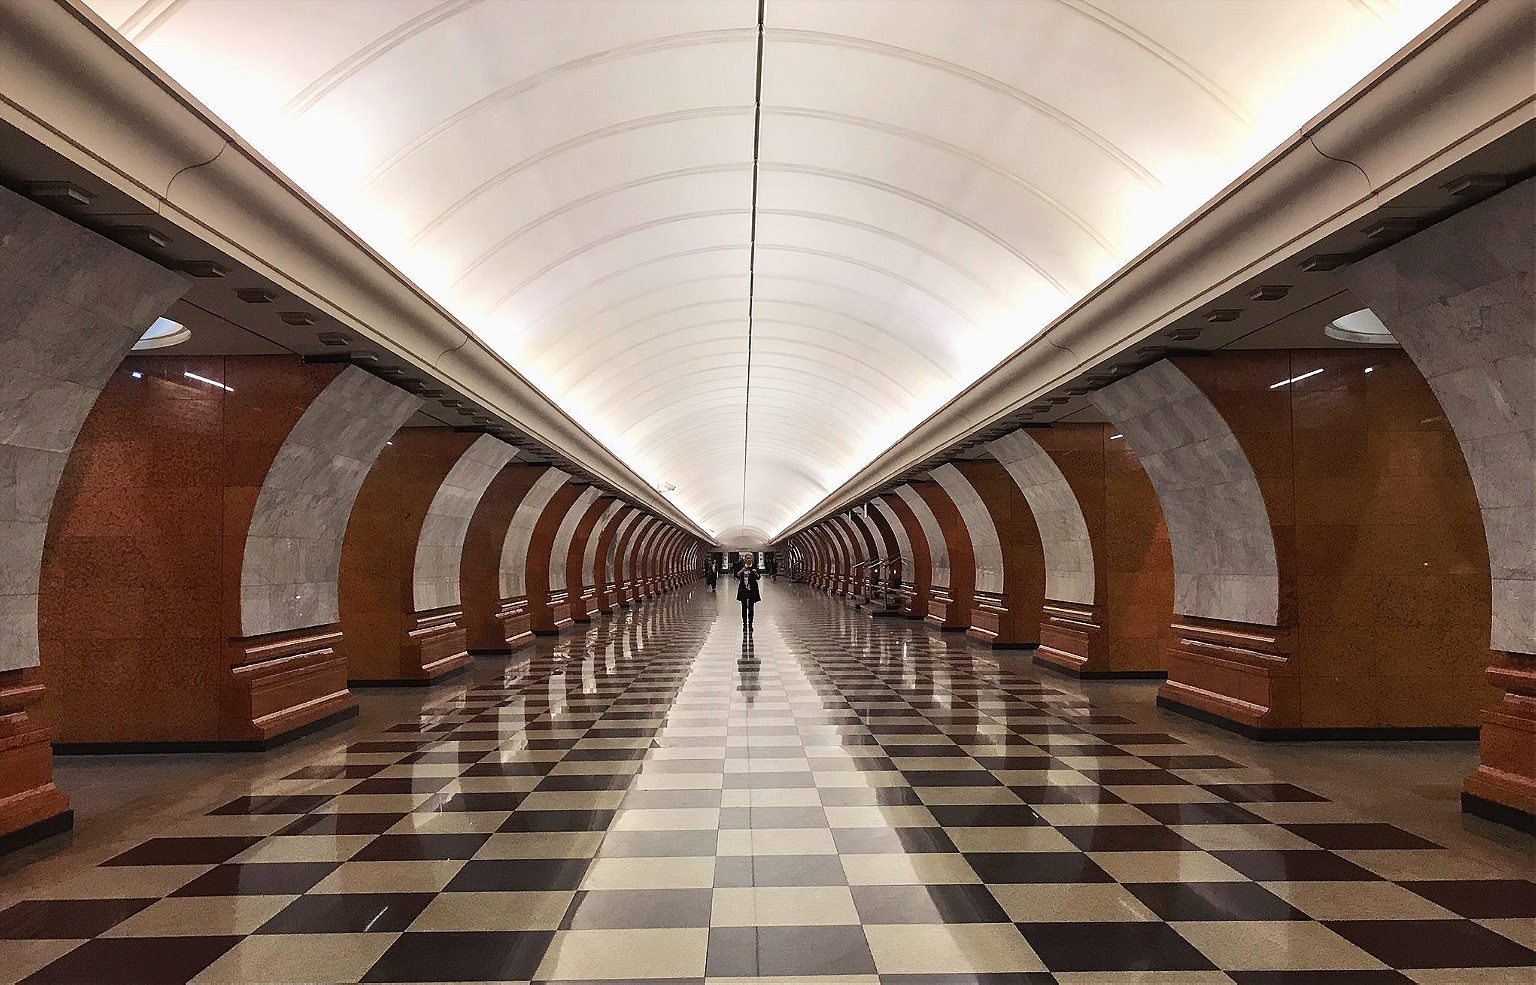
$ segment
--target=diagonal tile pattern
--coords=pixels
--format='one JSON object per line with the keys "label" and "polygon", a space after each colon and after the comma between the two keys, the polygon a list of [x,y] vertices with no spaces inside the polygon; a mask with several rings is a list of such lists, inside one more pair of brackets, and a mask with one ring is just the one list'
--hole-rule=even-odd
{"label": "diagonal tile pattern", "polygon": [[1536,885],[1516,873],[1486,879],[1440,846],[1383,821],[1359,818],[1309,790],[1105,710],[1029,672],[1016,672],[902,624],[851,621],[838,604],[786,587],[764,606],[753,638],[707,595],[680,603],[665,631],[642,639],[616,619],[425,706],[418,717],[349,743],[336,758],[302,767],[175,829],[114,854],[80,885],[0,909],[0,978],[33,982],[160,981],[875,982],[936,984],[1041,982],[1531,982]]}

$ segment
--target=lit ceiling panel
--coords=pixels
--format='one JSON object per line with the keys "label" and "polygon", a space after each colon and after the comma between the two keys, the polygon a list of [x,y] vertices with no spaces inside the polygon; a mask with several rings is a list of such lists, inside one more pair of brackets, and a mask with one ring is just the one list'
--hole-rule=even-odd
{"label": "lit ceiling panel", "polygon": [[[723,542],[766,540],[1258,160],[1452,5],[1451,0],[766,0],[758,154],[754,159],[759,6],[752,0],[90,0],[91,7],[656,486]],[[753,160],[758,176],[754,250]]]}

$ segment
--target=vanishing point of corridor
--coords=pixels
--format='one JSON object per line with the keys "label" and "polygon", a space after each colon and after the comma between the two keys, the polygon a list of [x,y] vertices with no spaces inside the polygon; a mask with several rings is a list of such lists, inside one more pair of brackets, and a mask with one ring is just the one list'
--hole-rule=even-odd
{"label": "vanishing point of corridor", "polygon": [[[733,599],[697,584],[509,658],[478,660],[470,676],[423,691],[383,690],[367,695],[362,720],[261,757],[120,757],[61,767],[82,789],[75,844],[0,880],[0,981],[728,981],[921,983],[1110,982],[1530,982],[1536,895],[1518,843],[1414,833],[1412,775],[1421,757],[1468,756],[1467,750],[1411,743],[1386,751],[1271,751],[1121,698],[1146,685],[1074,683],[899,620],[871,619],[799,585],[767,584],[754,635],[743,635]],[[124,777],[128,786],[93,794],[91,770]]]}

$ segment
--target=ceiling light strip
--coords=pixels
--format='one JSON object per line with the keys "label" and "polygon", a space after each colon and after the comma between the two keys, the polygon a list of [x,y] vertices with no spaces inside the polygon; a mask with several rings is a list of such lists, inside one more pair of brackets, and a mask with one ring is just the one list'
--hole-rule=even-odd
{"label": "ceiling light strip", "polygon": [[755,268],[761,133],[764,50],[765,0],[758,0],[756,50],[756,65],[750,229],[749,234],[749,286],[747,332],[747,356],[744,406],[743,475],[741,509],[741,524],[746,525],[748,481],[747,473],[750,431],[750,402],[755,281]]}

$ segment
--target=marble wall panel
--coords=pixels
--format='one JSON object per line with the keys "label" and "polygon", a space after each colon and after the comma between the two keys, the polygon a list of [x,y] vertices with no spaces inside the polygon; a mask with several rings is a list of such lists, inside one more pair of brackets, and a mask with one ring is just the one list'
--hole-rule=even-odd
{"label": "marble wall panel", "polygon": [[1091,605],[1095,603],[1095,567],[1090,532],[1078,499],[1056,462],[1027,431],[1022,429],[988,443],[987,449],[1009,472],[1030,506],[1040,535],[1045,561],[1047,599]]}
{"label": "marble wall panel", "polygon": [[240,597],[242,636],[254,636],[333,623],[339,619],[337,587],[343,541],[355,498],[370,468],[387,441],[422,403],[421,399],[350,365],[319,394],[291,431],[268,470],[260,490],[250,524],[242,563]]}
{"label": "marble wall panel", "polygon": [[997,530],[985,503],[966,477],[953,464],[946,464],[930,473],[931,477],[940,484],[954,503],[964,521],[974,557],[976,591],[1000,594],[1004,592],[1004,574],[1003,553]]}
{"label": "marble wall panel", "polygon": [[460,600],[460,570],[465,536],[474,513],[483,495],[500,470],[516,458],[517,449],[490,435],[481,435],[461,456],[447,474],[429,506],[418,537],[413,568],[413,593],[415,610],[421,611],[459,605]]}
{"label": "marble wall panel", "polygon": [[38,666],[38,589],[49,515],[72,446],[112,371],[147,328],[187,289],[185,278],[0,187],[0,673]]}
{"label": "marble wall panel", "polygon": [[[587,487],[572,503],[556,530],[548,562],[549,586],[550,591],[563,591],[567,590],[566,577],[572,539],[579,523],[589,507],[602,493],[597,487]],[[581,586],[573,586],[579,593]]]}
{"label": "marble wall panel", "polygon": [[882,519],[896,542],[902,562],[903,578],[908,579],[912,576],[913,566],[913,548],[907,532],[904,526],[888,505],[878,497],[868,504]]}
{"label": "marble wall panel", "polygon": [[582,571],[583,585],[588,586],[599,585],[603,580],[597,570],[598,553],[603,534],[614,520],[617,513],[627,505],[622,500],[613,500],[599,516],[587,541],[583,552]]}
{"label": "marble wall panel", "polygon": [[894,491],[907,505],[915,516],[927,542],[930,562],[930,584],[937,588],[950,588],[951,577],[948,547],[940,523],[923,497],[911,485],[903,485]]}
{"label": "marble wall panel", "polygon": [[1175,611],[1186,615],[1260,625],[1276,625],[1279,619],[1280,585],[1275,543],[1264,495],[1246,454],[1228,422],[1199,388],[1174,364],[1164,359],[1097,392],[1096,402],[1135,452],[1158,494],[1172,545],[1175,574]]}
{"label": "marble wall panel", "polygon": [[638,522],[645,516],[637,510],[633,510],[620,519],[608,545],[608,551],[604,575],[605,581],[614,582],[622,580],[625,576],[621,569],[622,560],[620,552],[632,537],[632,532]]}
{"label": "marble wall panel", "polygon": [[1382,319],[1427,379],[1455,433],[1476,491],[1489,555],[1492,584],[1491,638],[1494,649],[1536,654],[1536,257],[1536,179],[1530,179],[1349,267],[1344,276],[1352,291]]}
{"label": "marble wall panel", "polygon": [[502,550],[499,577],[502,598],[515,598],[527,595],[526,566],[529,548],[535,527],[549,501],[571,476],[558,469],[551,468],[542,475],[522,498],[507,530]]}

